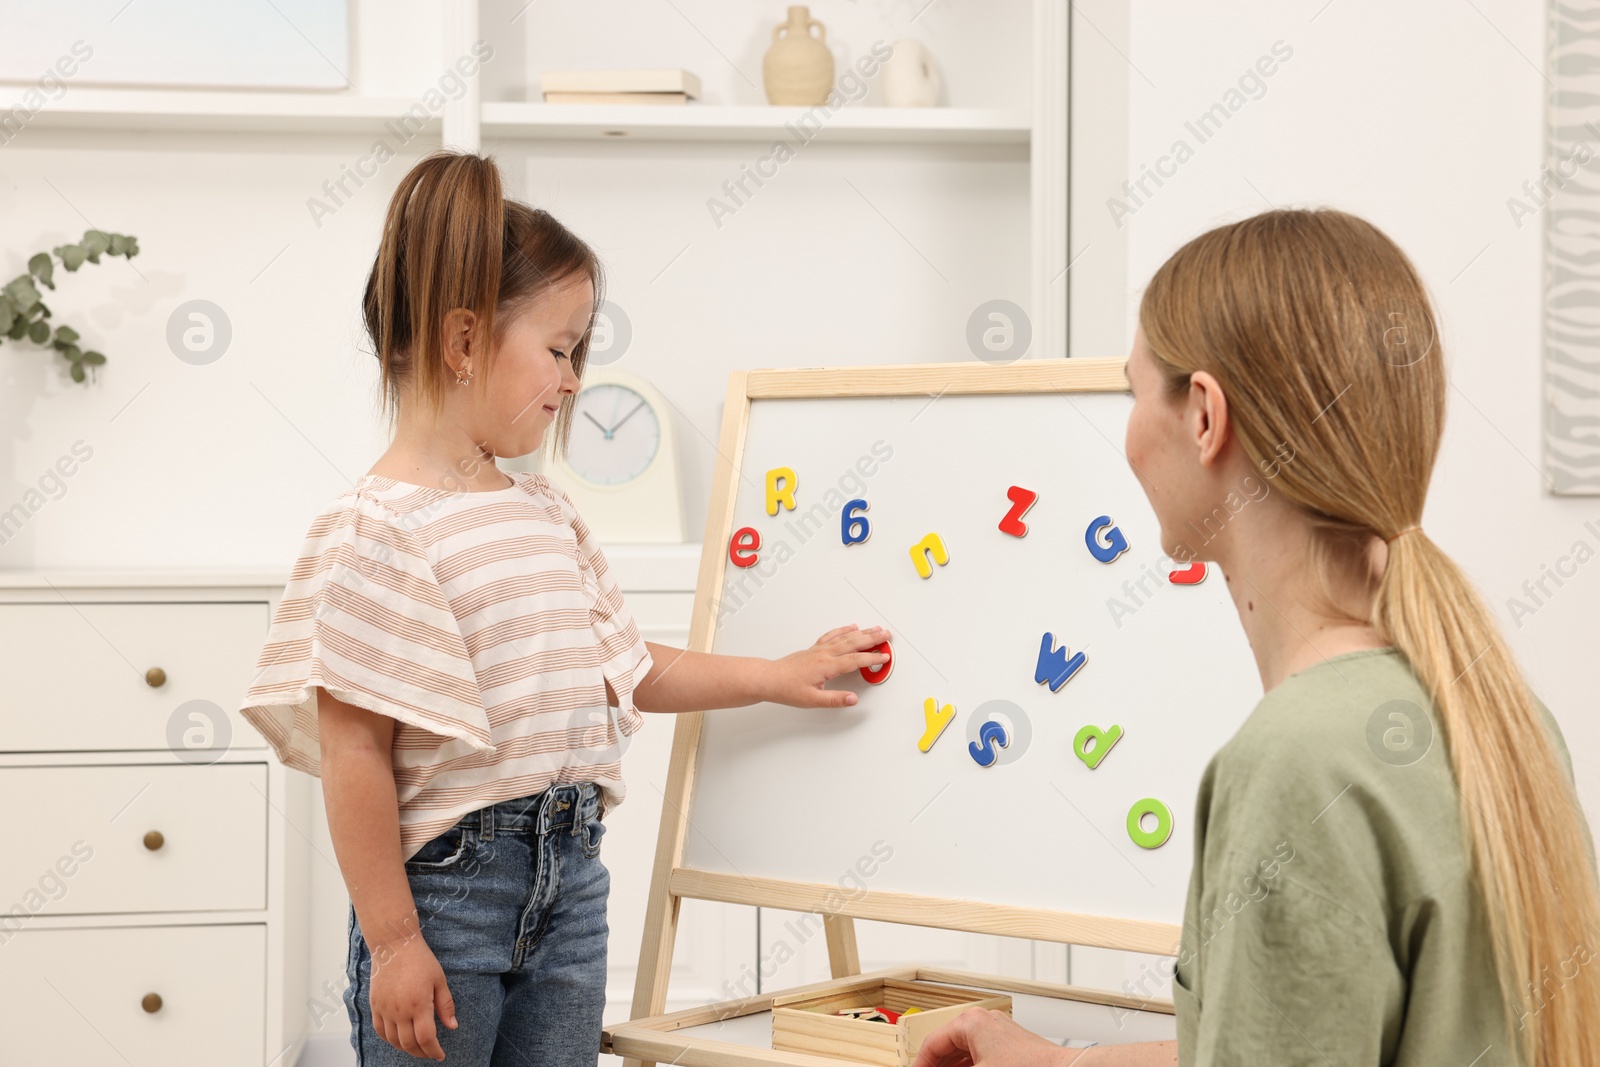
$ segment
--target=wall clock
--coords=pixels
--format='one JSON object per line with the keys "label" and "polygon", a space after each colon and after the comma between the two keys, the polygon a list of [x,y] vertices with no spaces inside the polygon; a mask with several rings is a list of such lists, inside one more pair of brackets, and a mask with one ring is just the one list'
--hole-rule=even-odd
{"label": "wall clock", "polygon": [[588,367],[583,385],[573,401],[573,423],[566,456],[549,460],[547,448],[538,453],[543,471],[567,493],[592,531],[605,543],[681,543],[684,539],[679,478],[670,408],[655,388],[638,376],[606,367]]}

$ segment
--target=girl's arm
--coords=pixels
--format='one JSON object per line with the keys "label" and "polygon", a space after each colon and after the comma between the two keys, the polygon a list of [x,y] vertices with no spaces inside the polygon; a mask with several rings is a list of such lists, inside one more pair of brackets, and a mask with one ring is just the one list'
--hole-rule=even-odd
{"label": "girl's arm", "polygon": [[[653,665],[634,693],[635,705],[644,712],[675,713],[739,707],[769,701],[800,707],[841,707],[855,704],[856,694],[841,690],[826,690],[823,685],[832,678],[867,666],[878,666],[888,658],[887,654],[865,652],[890,637],[882,627],[862,630],[852,624],[825,633],[813,646],[777,660],[694,652],[646,641]],[[616,694],[607,682],[608,699],[616,705]]]}
{"label": "girl's arm", "polygon": [[338,863],[372,959],[370,999],[374,1030],[392,1045],[415,1056],[444,1060],[434,1025],[435,1008],[447,1027],[458,1026],[443,970],[421,936],[416,906],[404,868],[392,758],[393,719],[340,701],[319,687],[317,692],[322,784],[328,823]]}

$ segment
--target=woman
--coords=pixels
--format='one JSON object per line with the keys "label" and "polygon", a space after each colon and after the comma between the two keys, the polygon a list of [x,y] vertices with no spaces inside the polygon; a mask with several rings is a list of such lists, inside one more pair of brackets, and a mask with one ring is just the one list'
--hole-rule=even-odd
{"label": "woman", "polygon": [[1338,211],[1273,211],[1213,230],[1186,244],[1156,273],[1144,296],[1128,370],[1134,401],[1125,453],[1160,519],[1164,551],[1181,560],[1197,553],[1186,541],[1244,480],[1265,477],[1278,491],[1226,521],[1197,554],[1221,568],[1255,655],[1266,696],[1206,769],[1197,798],[1194,863],[1173,982],[1178,1041],[1066,1050],[1025,1031],[1001,1014],[972,1010],[928,1038],[916,1067],[1083,1064],[1555,1065],[1600,1065],[1600,909],[1593,850],[1558,727],[1529,689],[1492,619],[1462,573],[1419,527],[1441,435],[1448,378],[1428,297],[1407,256],[1370,223]]}

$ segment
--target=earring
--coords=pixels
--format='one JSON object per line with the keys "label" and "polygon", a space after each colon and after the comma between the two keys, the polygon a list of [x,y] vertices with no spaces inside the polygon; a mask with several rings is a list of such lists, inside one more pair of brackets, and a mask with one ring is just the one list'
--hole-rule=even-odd
{"label": "earring", "polygon": [[457,377],[457,381],[458,385],[467,385],[471,378],[471,373],[469,368],[467,374],[463,377],[458,370]]}

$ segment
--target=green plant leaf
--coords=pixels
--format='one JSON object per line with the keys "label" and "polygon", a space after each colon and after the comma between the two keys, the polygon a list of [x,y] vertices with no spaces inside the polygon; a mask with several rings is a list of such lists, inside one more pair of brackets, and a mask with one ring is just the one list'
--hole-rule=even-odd
{"label": "green plant leaf", "polygon": [[76,271],[83,263],[87,257],[87,253],[81,246],[73,244],[57,246],[53,251],[56,256],[60,258],[65,269],[70,272]]}
{"label": "green plant leaf", "polygon": [[81,362],[90,365],[103,365],[106,361],[106,357],[102,354],[96,351],[88,351],[83,354]]}
{"label": "green plant leaf", "polygon": [[17,309],[15,304],[8,295],[0,295],[0,333],[4,333],[10,330],[17,315]]}
{"label": "green plant leaf", "polygon": [[48,253],[41,252],[30,258],[28,262],[28,268],[31,274],[36,277],[47,287],[51,289],[55,288],[53,281],[53,261]]}
{"label": "green plant leaf", "polygon": [[111,249],[112,245],[112,236],[104,231],[94,230],[88,230],[80,243],[86,253],[89,262],[98,264],[100,255]]}
{"label": "green plant leaf", "polygon": [[70,326],[64,324],[57,327],[55,339],[58,344],[64,342],[69,344],[80,340],[80,335]]}
{"label": "green plant leaf", "polygon": [[130,259],[136,256],[140,251],[136,237],[130,235],[125,238],[125,244],[123,253],[125,257]]}
{"label": "green plant leaf", "polygon": [[25,274],[18,276],[5,286],[0,292],[11,299],[20,312],[27,313],[40,302],[40,294],[31,276]]}
{"label": "green plant leaf", "polygon": [[44,344],[49,339],[50,331],[48,324],[42,321],[33,321],[28,330],[28,336],[31,341],[36,344]]}
{"label": "green plant leaf", "polygon": [[43,319],[50,318],[52,313],[48,306],[41,302],[36,305],[40,318]]}
{"label": "green plant leaf", "polygon": [[69,344],[60,349],[62,355],[71,361],[75,362],[79,360],[83,354],[80,348],[76,345]]}
{"label": "green plant leaf", "polygon": [[86,378],[86,373],[83,364],[74,362],[70,367],[70,373],[73,380],[80,383],[84,382]]}
{"label": "green plant leaf", "polygon": [[26,318],[19,314],[14,321],[7,335],[11,340],[20,340],[25,337],[29,328],[29,324]]}

